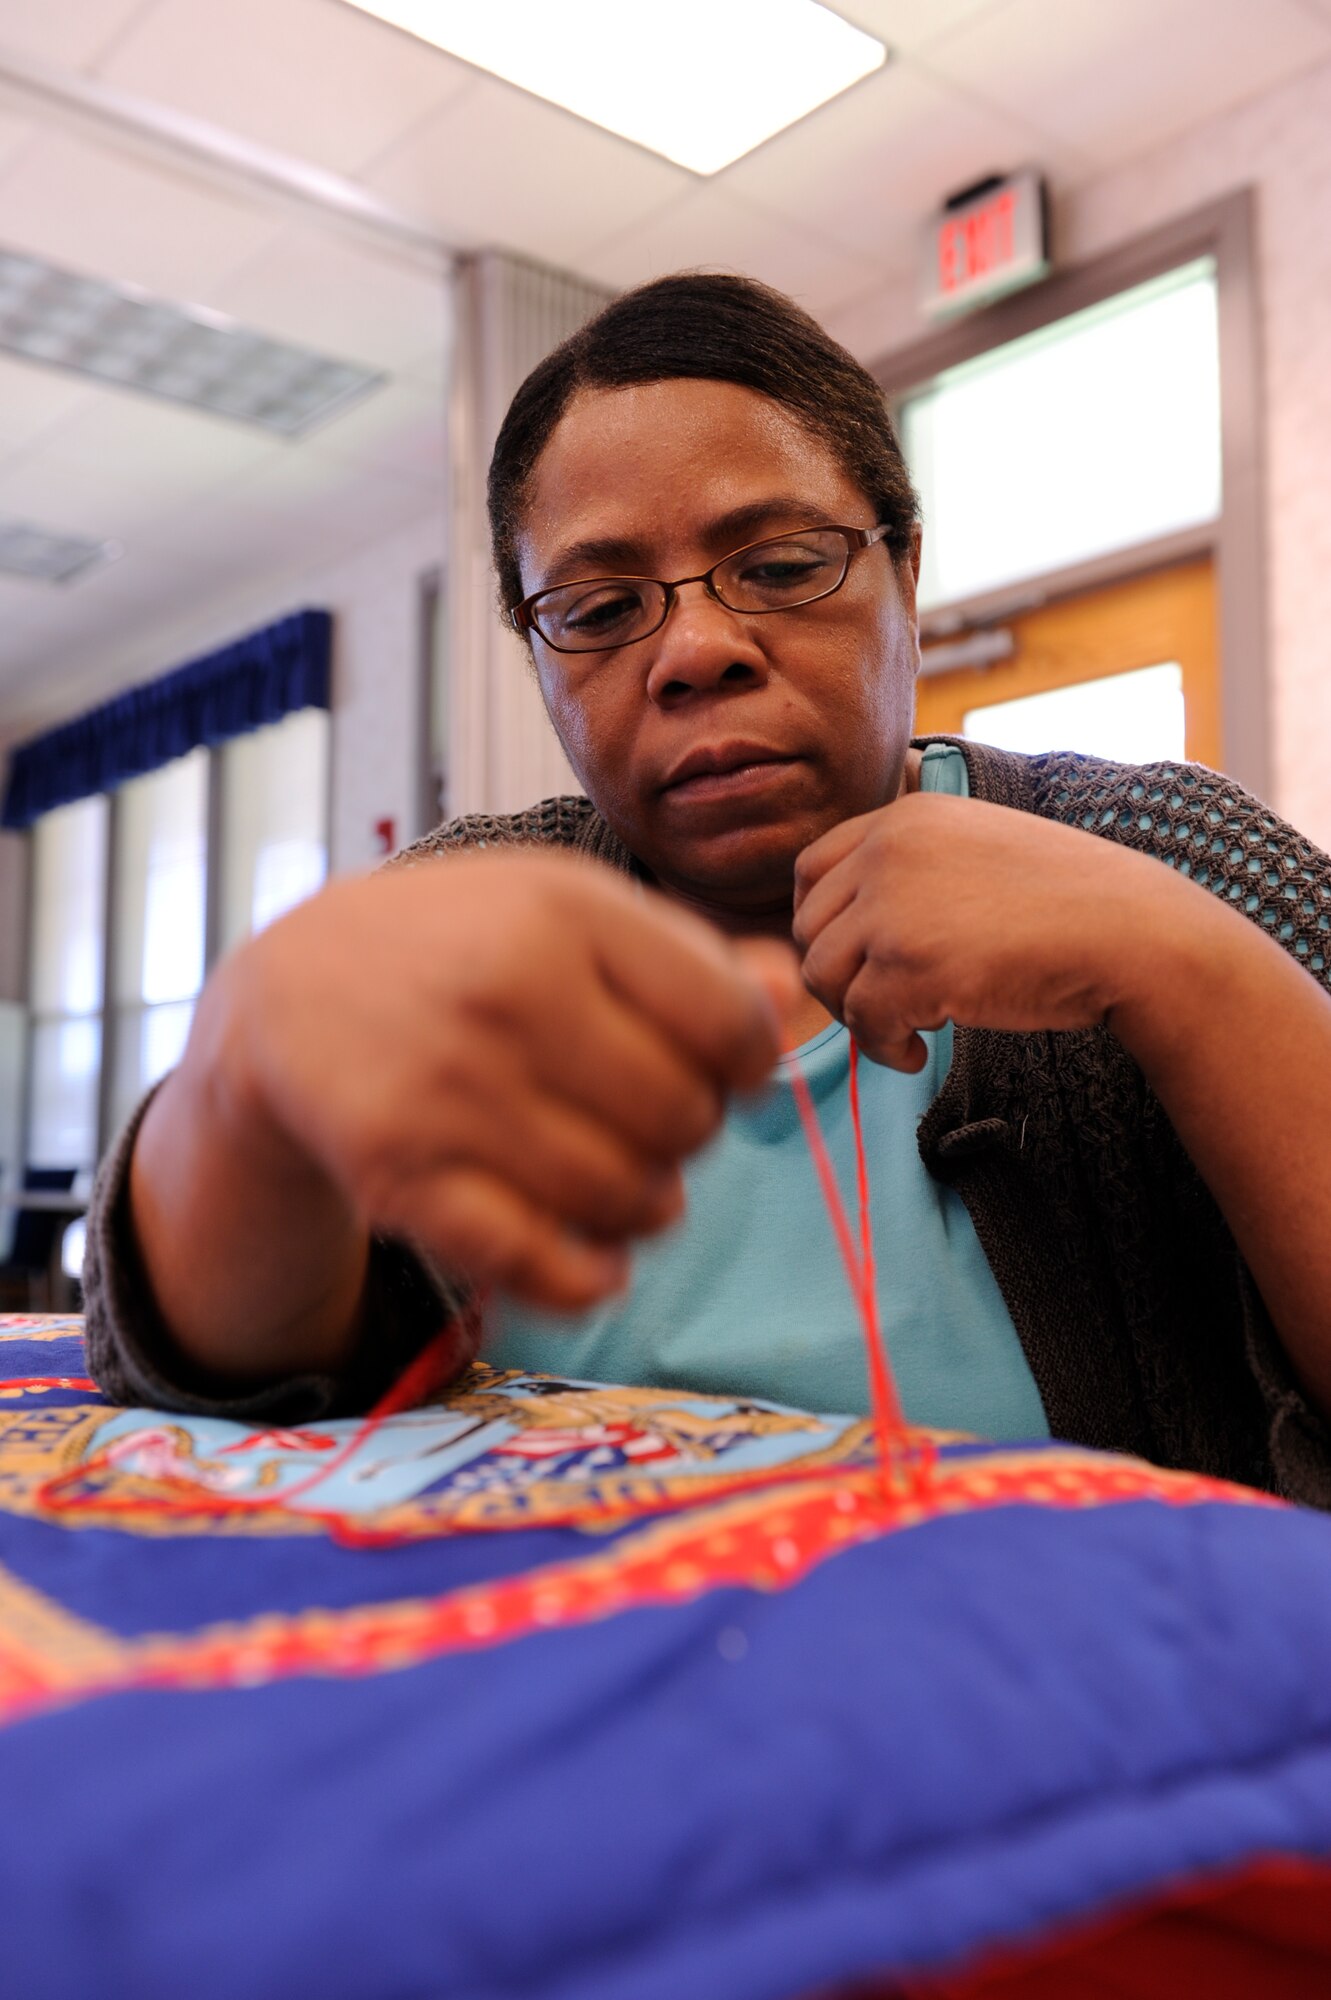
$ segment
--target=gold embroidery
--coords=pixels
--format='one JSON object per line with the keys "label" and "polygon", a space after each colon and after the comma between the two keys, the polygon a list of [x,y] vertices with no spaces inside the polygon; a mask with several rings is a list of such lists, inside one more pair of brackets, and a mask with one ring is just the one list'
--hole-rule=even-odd
{"label": "gold embroidery", "polygon": [[0,1567],[0,1713],[11,1702],[59,1694],[123,1673],[128,1657],[124,1644],[114,1635],[72,1613],[33,1586]]}

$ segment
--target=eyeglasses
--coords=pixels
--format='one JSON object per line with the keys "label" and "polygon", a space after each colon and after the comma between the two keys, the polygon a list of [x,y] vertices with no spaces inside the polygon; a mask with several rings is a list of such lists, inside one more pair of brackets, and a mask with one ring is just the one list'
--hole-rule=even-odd
{"label": "eyeglasses", "polygon": [[869,530],[842,526],[801,529],[747,546],[723,558],[707,572],[669,582],[629,575],[582,579],[540,590],[510,609],[509,618],[517,631],[535,631],[552,649],[570,654],[608,650],[644,640],[662,627],[683,584],[697,581],[724,608],[746,614],[765,614],[813,603],[836,592],[845,580],[853,556],[884,539],[892,530],[884,523]]}

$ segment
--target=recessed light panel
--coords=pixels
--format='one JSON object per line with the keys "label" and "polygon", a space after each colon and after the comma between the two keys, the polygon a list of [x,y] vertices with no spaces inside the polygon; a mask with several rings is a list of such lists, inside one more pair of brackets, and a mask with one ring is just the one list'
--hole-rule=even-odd
{"label": "recessed light panel", "polygon": [[152,299],[132,289],[75,274],[28,255],[0,250],[0,348],[14,355],[185,404],[291,437],[300,436],[385,379],[380,374],[257,334],[224,317]]}
{"label": "recessed light panel", "polygon": [[85,571],[113,560],[120,554],[119,545],[110,541],[98,541],[51,532],[24,522],[0,519],[0,573],[53,584],[67,583]]}
{"label": "recessed light panel", "polygon": [[[713,174],[881,66],[888,52],[881,42],[815,0],[673,0],[669,8],[641,8],[617,0],[409,0],[350,0],[350,4],[699,174]],[[526,163],[539,180],[540,159]]]}

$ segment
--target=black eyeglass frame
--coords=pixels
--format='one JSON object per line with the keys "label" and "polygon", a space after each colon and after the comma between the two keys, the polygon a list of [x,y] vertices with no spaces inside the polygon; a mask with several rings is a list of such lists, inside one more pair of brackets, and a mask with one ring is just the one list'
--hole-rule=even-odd
{"label": "black eyeglass frame", "polygon": [[[815,523],[774,536],[767,536],[728,553],[706,572],[674,580],[622,574],[578,578],[542,588],[512,607],[507,615],[516,632],[535,633],[553,650],[572,655],[613,649],[639,643],[659,631],[667,620],[680,589],[687,583],[700,582],[715,601],[740,616],[764,616],[818,602],[837,592],[843,586],[855,555],[885,539],[892,531],[891,523],[880,523],[870,530],[831,523]],[[846,544],[845,564],[836,582],[792,604],[752,608],[729,605],[714,583],[716,572],[739,557],[766,546],[775,546],[811,533],[833,533],[844,537]],[[537,622],[537,609],[542,599],[572,589],[615,583],[652,583],[664,592],[661,616],[653,625],[630,640],[619,640],[588,646],[565,647],[547,636]]]}

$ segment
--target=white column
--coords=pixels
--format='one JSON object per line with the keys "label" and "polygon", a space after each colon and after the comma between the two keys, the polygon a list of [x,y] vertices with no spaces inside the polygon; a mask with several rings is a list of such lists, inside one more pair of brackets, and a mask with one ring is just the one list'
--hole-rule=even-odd
{"label": "white column", "polygon": [[459,259],[455,271],[456,335],[449,403],[451,481],[447,562],[445,663],[448,747],[448,813],[516,811],[546,796],[578,789],[544,711],[526,647],[498,616],[485,509],[485,481],[491,449],[511,397],[534,365],[612,295],[576,278],[490,251]]}

